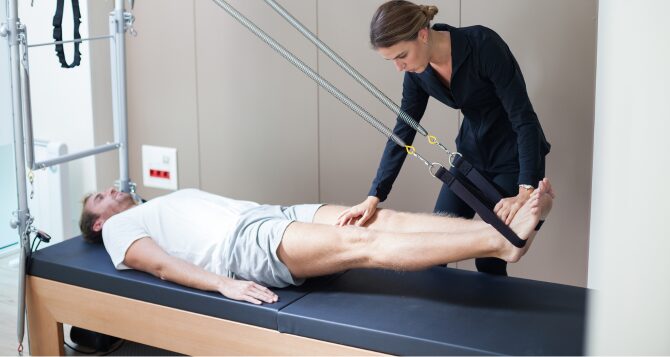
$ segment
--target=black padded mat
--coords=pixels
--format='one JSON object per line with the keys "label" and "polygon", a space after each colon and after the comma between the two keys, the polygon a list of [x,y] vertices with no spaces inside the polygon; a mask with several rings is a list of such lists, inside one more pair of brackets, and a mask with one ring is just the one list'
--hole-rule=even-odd
{"label": "black padded mat", "polygon": [[312,292],[279,312],[279,330],[284,332],[392,354],[407,355],[497,355],[583,355],[585,312],[587,290],[576,287],[516,278],[500,277],[454,269],[437,267],[425,271],[400,273],[380,270],[352,270],[331,281],[326,288]]}
{"label": "black padded mat", "polygon": [[332,278],[328,277],[310,280],[301,286],[282,289],[272,289],[279,297],[279,302],[271,304],[255,305],[249,303],[231,300],[218,293],[192,289],[159,279],[149,274],[133,270],[118,271],[114,267],[103,245],[87,243],[79,236],[42,249],[33,254],[28,271],[30,275],[90,289],[206,315],[277,330],[277,313],[281,309]]}

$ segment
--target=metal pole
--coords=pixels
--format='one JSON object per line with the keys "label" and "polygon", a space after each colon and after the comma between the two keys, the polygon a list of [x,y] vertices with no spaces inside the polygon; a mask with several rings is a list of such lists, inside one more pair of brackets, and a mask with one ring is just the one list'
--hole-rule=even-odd
{"label": "metal pole", "polygon": [[[40,162],[35,162],[34,149],[34,139],[33,128],[31,95],[30,90],[30,76],[28,54],[28,42],[27,29],[22,25],[22,38],[23,54],[22,63],[23,69],[21,73],[22,100],[24,113],[25,145],[26,167],[33,170],[42,169],[59,164],[117,149],[122,146],[120,143],[110,143],[75,153]],[[105,38],[110,38],[113,36],[105,36]]]}
{"label": "metal pole", "polygon": [[15,155],[15,165],[17,185],[18,210],[15,221],[12,222],[12,226],[18,229],[20,248],[18,307],[17,335],[19,346],[19,351],[22,353],[25,321],[25,287],[26,263],[30,255],[27,231],[30,216],[28,206],[26,180],[26,172],[24,147],[22,101],[21,96],[21,75],[20,70],[19,31],[18,5],[17,0],[9,0],[8,17],[6,23],[10,54],[10,67],[12,91],[12,108],[14,131],[13,143]]}
{"label": "metal pole", "polygon": [[27,47],[31,48],[35,47],[48,46],[60,44],[73,43],[82,43],[88,41],[93,41],[105,39],[110,39],[114,37],[110,35],[106,35],[108,36],[101,36],[88,38],[71,40],[57,41],[44,43],[34,44],[28,45]]}
{"label": "metal pole", "polygon": [[25,136],[24,138],[25,146],[26,164],[29,169],[34,169],[34,164],[35,160],[34,155],[34,140],[32,116],[32,110],[30,86],[30,78],[28,52],[26,47],[25,47],[28,41],[27,30],[23,25],[23,49],[24,49],[22,61],[23,69],[21,73],[22,100],[24,113],[24,126]]}
{"label": "metal pole", "polygon": [[34,163],[33,170],[42,169],[63,163],[86,157],[95,155],[109,151],[114,150],[121,147],[120,143],[109,143],[104,145],[99,146],[92,149],[82,151],[62,156],[52,159],[38,162]]}
{"label": "metal pole", "polygon": [[115,0],[115,9],[110,18],[110,29],[114,38],[113,44],[114,49],[111,53],[112,75],[112,82],[113,86],[112,91],[114,95],[114,104],[115,142],[120,143],[119,152],[119,190],[126,192],[130,192],[128,145],[127,120],[126,81],[125,50],[125,29],[124,0]]}

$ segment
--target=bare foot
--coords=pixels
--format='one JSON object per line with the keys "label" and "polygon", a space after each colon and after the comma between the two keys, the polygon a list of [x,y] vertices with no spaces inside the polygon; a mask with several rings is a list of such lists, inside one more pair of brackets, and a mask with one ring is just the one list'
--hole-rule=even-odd
{"label": "bare foot", "polygon": [[552,207],[555,194],[548,179],[544,178],[538,185],[538,189],[533,192],[529,200],[518,211],[509,227],[522,239],[526,241],[526,245],[522,248],[518,248],[506,241],[503,250],[503,259],[509,262],[516,262],[526,253],[530,246],[536,233],[535,228],[540,220],[544,220],[548,215]]}
{"label": "bare foot", "polygon": [[553,206],[553,199],[555,198],[555,194],[551,185],[548,179],[544,178],[543,180],[539,182],[538,189],[532,193],[537,194],[541,197],[532,208],[540,211],[541,220],[546,219]]}

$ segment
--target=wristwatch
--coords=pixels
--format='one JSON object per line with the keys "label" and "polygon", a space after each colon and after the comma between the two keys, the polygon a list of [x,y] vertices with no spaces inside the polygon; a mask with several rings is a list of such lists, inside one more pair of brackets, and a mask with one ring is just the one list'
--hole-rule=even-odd
{"label": "wristwatch", "polygon": [[535,188],[534,186],[526,184],[520,184],[519,187],[530,191],[530,190],[534,190]]}

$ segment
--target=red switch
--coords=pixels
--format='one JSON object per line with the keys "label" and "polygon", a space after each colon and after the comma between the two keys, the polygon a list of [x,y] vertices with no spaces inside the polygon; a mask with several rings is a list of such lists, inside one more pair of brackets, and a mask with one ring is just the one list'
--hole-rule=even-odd
{"label": "red switch", "polygon": [[164,179],[168,179],[170,178],[170,174],[169,171],[158,170],[154,169],[150,169],[149,171],[150,177],[152,177]]}

